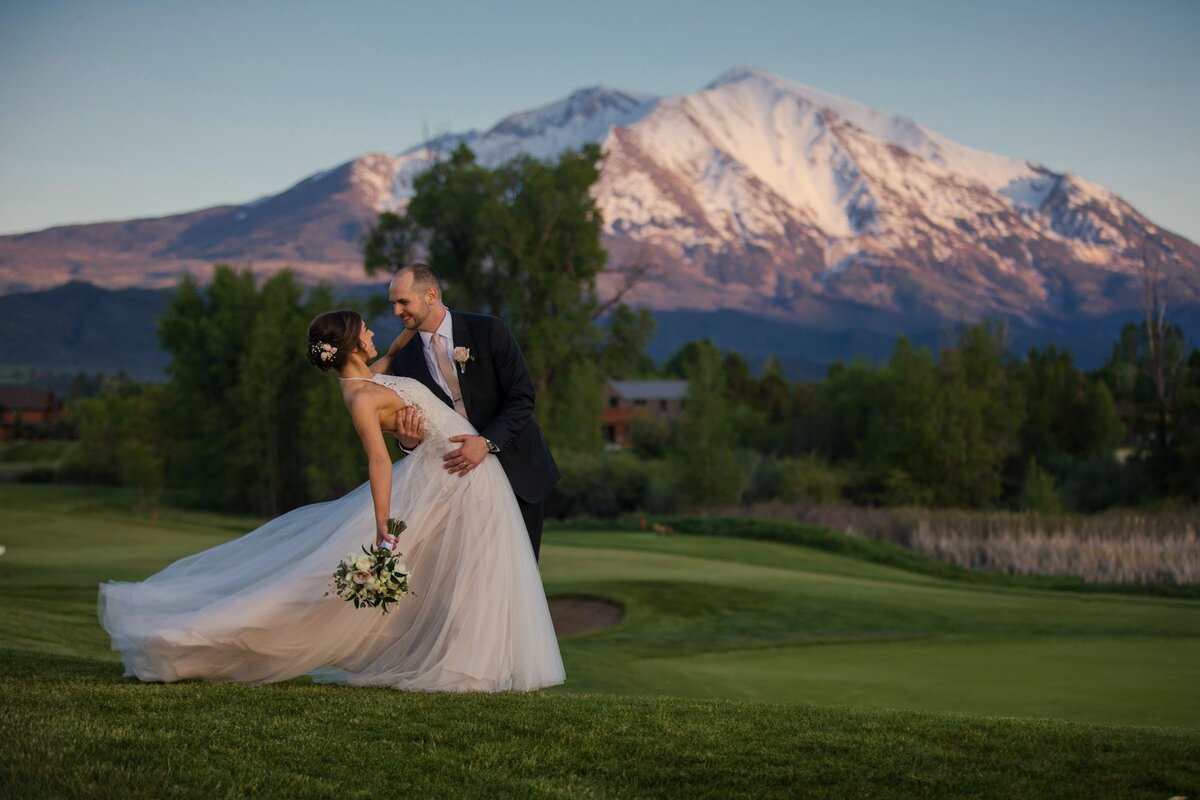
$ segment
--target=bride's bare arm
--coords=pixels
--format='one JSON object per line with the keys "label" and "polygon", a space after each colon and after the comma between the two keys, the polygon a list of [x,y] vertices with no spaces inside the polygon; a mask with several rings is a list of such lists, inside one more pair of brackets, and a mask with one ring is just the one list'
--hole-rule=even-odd
{"label": "bride's bare arm", "polygon": [[376,374],[384,374],[389,371],[393,357],[402,348],[416,335],[415,331],[405,329],[398,335],[389,348],[386,354],[382,356],[370,365],[370,370]]}
{"label": "bride's bare arm", "polygon": [[375,546],[379,545],[385,538],[390,511],[392,464],[379,423],[378,413],[381,407],[378,399],[371,393],[361,391],[351,400],[350,413],[368,458],[368,471],[375,516]]}

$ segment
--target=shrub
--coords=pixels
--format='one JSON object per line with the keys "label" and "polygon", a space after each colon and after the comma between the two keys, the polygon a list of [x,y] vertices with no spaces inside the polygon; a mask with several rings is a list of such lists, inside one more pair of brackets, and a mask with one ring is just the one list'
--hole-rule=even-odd
{"label": "shrub", "polygon": [[1140,461],[1133,457],[1123,464],[1109,455],[1073,464],[1067,471],[1062,484],[1061,492],[1065,507],[1069,510],[1086,513],[1096,512],[1119,506],[1133,506],[1146,499],[1152,492],[1149,479]]}
{"label": "shrub", "polygon": [[547,516],[558,519],[585,516],[610,519],[624,513],[642,509],[645,504],[650,479],[648,466],[630,453],[619,451],[612,451],[601,454],[562,453],[557,458],[562,478],[547,499]]}
{"label": "shrub", "polygon": [[1030,459],[1021,490],[1020,505],[1023,510],[1044,513],[1058,513],[1061,509],[1061,504],[1055,488],[1055,482],[1053,476],[1041,468],[1034,459]]}
{"label": "shrub", "polygon": [[656,459],[663,458],[667,453],[670,446],[672,433],[671,425],[667,420],[649,415],[638,415],[632,419],[629,429],[630,447],[633,453],[644,459]]}
{"label": "shrub", "polygon": [[844,471],[831,466],[818,455],[812,454],[797,458],[779,459],[778,466],[780,476],[778,492],[775,498],[789,502],[802,501],[820,504],[834,503],[841,499],[847,482],[847,477]]}

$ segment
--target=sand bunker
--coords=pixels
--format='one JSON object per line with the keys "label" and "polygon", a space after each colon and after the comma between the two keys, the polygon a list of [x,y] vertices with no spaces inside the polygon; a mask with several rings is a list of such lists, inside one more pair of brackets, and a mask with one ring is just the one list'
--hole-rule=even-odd
{"label": "sand bunker", "polygon": [[624,609],[620,604],[600,597],[581,595],[566,595],[547,598],[556,635],[560,638],[596,631],[611,627],[621,622],[625,615]]}

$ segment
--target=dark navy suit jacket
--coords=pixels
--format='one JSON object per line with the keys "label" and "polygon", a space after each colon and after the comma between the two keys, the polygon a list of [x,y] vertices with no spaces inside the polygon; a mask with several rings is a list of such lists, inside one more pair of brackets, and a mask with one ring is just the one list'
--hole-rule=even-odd
{"label": "dark navy suit jacket", "polygon": [[[539,427],[533,417],[535,390],[528,368],[517,342],[503,321],[488,315],[451,311],[453,346],[469,348],[471,358],[458,375],[468,419],[481,434],[499,447],[498,457],[518,498],[527,503],[539,503],[559,479],[560,473]],[[418,379],[450,407],[454,404],[433,378],[425,358],[422,338],[418,333],[393,359],[392,374]]]}

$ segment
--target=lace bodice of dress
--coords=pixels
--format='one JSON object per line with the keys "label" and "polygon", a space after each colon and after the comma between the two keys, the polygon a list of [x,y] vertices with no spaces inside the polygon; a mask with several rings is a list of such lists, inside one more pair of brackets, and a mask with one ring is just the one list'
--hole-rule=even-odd
{"label": "lace bodice of dress", "polygon": [[414,406],[420,411],[424,421],[424,430],[425,438],[443,429],[448,415],[458,415],[442,402],[419,381],[412,378],[381,374],[376,374],[371,381],[391,389],[404,400],[406,404]]}

